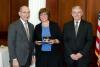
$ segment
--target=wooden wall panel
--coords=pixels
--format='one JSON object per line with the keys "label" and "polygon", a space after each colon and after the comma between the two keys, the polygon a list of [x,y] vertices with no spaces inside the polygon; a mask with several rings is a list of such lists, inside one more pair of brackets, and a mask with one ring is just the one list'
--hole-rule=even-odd
{"label": "wooden wall panel", "polygon": [[18,13],[20,6],[24,5],[28,5],[28,0],[11,0],[11,22],[17,20],[19,18]]}
{"label": "wooden wall panel", "polygon": [[[87,12],[86,10],[87,14],[86,17],[88,21],[92,23],[93,29],[93,33],[95,36],[96,32],[96,26],[95,21],[97,24],[97,19],[96,21],[97,17],[97,16],[95,12],[96,12],[96,5],[95,7],[96,3],[96,0],[95,1],[93,0],[89,1],[91,0],[87,0]],[[95,9],[94,10],[94,8],[95,8]]]}
{"label": "wooden wall panel", "polygon": [[70,19],[71,19],[71,8],[74,4],[75,0],[59,0],[59,22],[61,23],[58,23],[62,26],[60,27],[63,28],[63,24]]}
{"label": "wooden wall panel", "polygon": [[23,5],[28,5],[28,0],[1,0],[0,5],[0,32],[7,32],[8,28],[8,26],[11,22],[16,20],[17,18],[18,20],[18,11],[20,6]]}
{"label": "wooden wall panel", "polygon": [[71,8],[76,5],[77,5],[81,6],[84,12],[83,18],[87,20],[92,24],[93,28],[93,33],[95,37],[96,35],[97,21],[98,12],[100,11],[100,3],[99,5],[100,1],[100,0],[59,0],[59,9],[58,7],[59,11],[59,17],[58,18],[60,19],[58,19],[60,23],[59,23],[61,26],[62,29],[65,22],[70,20],[71,18],[72,20],[71,13]]}
{"label": "wooden wall panel", "polygon": [[19,7],[23,5],[28,5],[28,0],[0,0],[0,44],[7,44],[7,33],[9,24],[13,21],[17,20],[19,18],[18,13]]}
{"label": "wooden wall panel", "polygon": [[[58,21],[60,26],[61,26],[62,29],[65,22],[70,20],[71,18],[72,20],[71,14],[71,10],[72,6],[76,5],[80,5],[83,9],[84,13],[84,18],[91,22],[93,26],[93,32],[94,36],[96,35],[97,21],[98,12],[100,11],[100,0],[47,0],[46,5],[46,7],[50,9],[51,13],[51,19],[55,21]],[[3,34],[6,32],[7,35],[8,26],[11,22],[17,20],[19,18],[18,13],[19,7],[23,5],[28,5],[28,0],[1,0],[0,5],[0,38],[2,33]]]}
{"label": "wooden wall panel", "polygon": [[[62,29],[64,24],[67,20],[68,21],[72,19],[71,13],[71,10],[73,6],[77,5],[81,6],[84,12],[86,11],[85,7],[86,9],[86,0],[59,0],[59,22],[61,23],[59,23],[61,26]],[[83,17],[85,18],[85,14],[86,15],[85,13]]]}
{"label": "wooden wall panel", "polygon": [[84,14],[83,13],[83,18],[86,19],[86,14],[87,6],[87,2],[86,1],[88,0],[75,0],[75,5],[77,5],[81,6],[82,9]]}
{"label": "wooden wall panel", "polygon": [[58,15],[59,17],[58,12],[58,0],[46,0],[46,7],[50,9],[51,16],[51,20],[56,21],[58,21]]}
{"label": "wooden wall panel", "polygon": [[0,5],[0,32],[4,32],[7,31],[9,22],[10,22],[10,0],[1,0]]}

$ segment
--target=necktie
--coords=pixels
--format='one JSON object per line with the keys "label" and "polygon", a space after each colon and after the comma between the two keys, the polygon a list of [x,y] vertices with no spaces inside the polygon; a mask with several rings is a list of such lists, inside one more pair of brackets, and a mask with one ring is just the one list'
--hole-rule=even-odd
{"label": "necktie", "polygon": [[29,41],[30,36],[29,33],[28,23],[25,23],[25,26],[26,34]]}
{"label": "necktie", "polygon": [[75,27],[75,31],[77,37],[78,27],[78,22],[76,22]]}

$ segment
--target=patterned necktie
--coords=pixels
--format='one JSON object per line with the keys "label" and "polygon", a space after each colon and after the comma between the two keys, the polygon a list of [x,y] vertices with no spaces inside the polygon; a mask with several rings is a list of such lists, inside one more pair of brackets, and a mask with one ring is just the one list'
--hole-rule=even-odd
{"label": "patterned necktie", "polygon": [[29,40],[30,36],[29,32],[28,23],[25,23],[25,28],[28,40]]}
{"label": "patterned necktie", "polygon": [[75,31],[77,37],[78,29],[78,22],[76,22],[75,27]]}

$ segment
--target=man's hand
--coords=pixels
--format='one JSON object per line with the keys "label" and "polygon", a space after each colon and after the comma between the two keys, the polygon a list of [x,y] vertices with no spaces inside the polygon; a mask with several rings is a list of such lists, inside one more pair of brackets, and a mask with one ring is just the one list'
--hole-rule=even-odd
{"label": "man's hand", "polygon": [[32,63],[30,64],[34,64],[36,61],[36,57],[34,56],[32,56]]}
{"label": "man's hand", "polygon": [[19,67],[19,64],[17,59],[13,59],[12,66],[15,67]]}
{"label": "man's hand", "polygon": [[78,58],[76,54],[72,54],[70,55],[71,59],[76,60],[78,60]]}
{"label": "man's hand", "polygon": [[78,59],[82,58],[84,56],[80,53],[77,53],[76,55]]}
{"label": "man's hand", "polygon": [[74,60],[78,60],[84,56],[80,53],[75,53],[77,54],[71,54],[70,57]]}

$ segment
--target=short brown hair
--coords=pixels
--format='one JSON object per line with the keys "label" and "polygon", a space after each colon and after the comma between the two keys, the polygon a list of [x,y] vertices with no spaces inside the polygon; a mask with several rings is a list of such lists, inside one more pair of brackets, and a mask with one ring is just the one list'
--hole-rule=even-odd
{"label": "short brown hair", "polygon": [[39,20],[40,18],[40,14],[45,12],[48,16],[48,21],[50,18],[50,12],[48,8],[41,8],[39,12]]}

